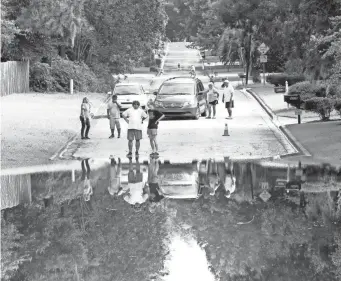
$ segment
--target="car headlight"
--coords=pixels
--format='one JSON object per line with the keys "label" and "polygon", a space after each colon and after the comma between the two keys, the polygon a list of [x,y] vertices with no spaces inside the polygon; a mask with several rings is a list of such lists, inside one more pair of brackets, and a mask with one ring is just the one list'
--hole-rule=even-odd
{"label": "car headlight", "polygon": [[185,107],[196,106],[196,101],[187,101],[182,105]]}
{"label": "car headlight", "polygon": [[158,107],[162,107],[163,106],[162,102],[156,101],[155,100],[154,105]]}

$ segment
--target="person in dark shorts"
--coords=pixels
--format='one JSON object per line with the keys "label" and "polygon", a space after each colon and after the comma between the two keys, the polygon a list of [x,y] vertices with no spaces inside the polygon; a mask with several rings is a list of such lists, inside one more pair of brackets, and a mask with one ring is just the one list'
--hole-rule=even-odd
{"label": "person in dark shorts", "polygon": [[203,92],[206,96],[208,112],[208,117],[205,118],[207,119],[211,119],[211,114],[213,108],[213,119],[217,118],[216,117],[216,106],[218,103],[219,95],[218,90],[217,92],[213,86],[213,83],[210,82],[208,85],[209,89]]}
{"label": "person in dark shorts", "polygon": [[145,111],[140,108],[140,104],[139,101],[133,101],[132,106],[132,107],[126,110],[122,115],[124,119],[128,124],[128,131],[127,135],[129,152],[126,157],[132,157],[132,153],[133,141],[135,138],[136,157],[140,156],[139,155],[140,141],[142,138],[142,126],[143,122],[148,116]]}
{"label": "person in dark shorts", "polygon": [[151,156],[158,155],[159,155],[158,150],[158,146],[156,138],[157,138],[157,133],[159,121],[163,119],[164,117],[164,115],[160,112],[156,110],[148,110],[149,120],[147,131],[148,136],[150,140],[150,144],[152,149],[152,153]]}
{"label": "person in dark shorts", "polygon": [[225,79],[222,86],[223,90],[223,96],[222,100],[223,104],[225,101],[225,106],[228,112],[229,116],[228,118],[232,118],[232,109],[234,106],[234,89],[233,87],[227,79]]}

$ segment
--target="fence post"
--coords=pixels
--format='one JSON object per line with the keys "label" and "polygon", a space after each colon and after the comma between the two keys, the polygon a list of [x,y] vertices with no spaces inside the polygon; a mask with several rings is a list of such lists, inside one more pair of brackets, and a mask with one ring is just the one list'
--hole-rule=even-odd
{"label": "fence post", "polygon": [[73,79],[70,79],[70,93],[72,96],[73,92]]}

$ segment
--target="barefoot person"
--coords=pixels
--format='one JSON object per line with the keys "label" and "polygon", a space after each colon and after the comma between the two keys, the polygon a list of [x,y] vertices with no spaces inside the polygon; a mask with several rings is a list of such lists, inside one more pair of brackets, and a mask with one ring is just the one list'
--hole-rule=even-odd
{"label": "barefoot person", "polygon": [[229,116],[228,118],[232,118],[232,109],[234,106],[234,99],[233,101],[234,93],[234,89],[233,87],[227,79],[226,78],[223,82],[222,89],[223,87],[223,97],[222,102],[224,103],[225,101],[225,106],[228,112]]}
{"label": "barefoot person", "polygon": [[152,150],[152,152],[151,156],[155,156],[159,155],[158,150],[158,146],[156,138],[157,138],[157,134],[159,121],[163,119],[164,117],[164,115],[160,112],[156,110],[148,110],[149,117],[149,121],[147,131],[147,133],[149,137]]}
{"label": "barefoot person", "polygon": [[117,101],[117,95],[113,95],[112,98],[112,102],[111,100],[108,104],[107,111],[107,116],[110,121],[110,124],[111,134],[109,138],[114,138],[115,127],[117,128],[118,136],[119,139],[120,137],[121,130],[120,121],[120,112],[121,106]]}
{"label": "barefoot person", "polygon": [[88,136],[90,128],[90,119],[92,115],[91,112],[91,106],[89,101],[87,97],[84,97],[81,106],[80,120],[81,122],[81,138],[84,139],[90,139]]}
{"label": "barefoot person", "polygon": [[206,119],[210,119],[212,110],[213,110],[213,119],[217,118],[216,117],[216,106],[218,103],[219,93],[213,87],[213,83],[210,82],[209,85],[208,83],[209,89],[203,92],[206,94],[207,105],[208,111],[208,117],[206,117]]}
{"label": "barefoot person", "polygon": [[133,101],[132,105],[134,105],[132,107],[126,110],[123,114],[124,121],[125,120],[128,124],[128,131],[127,135],[129,152],[126,157],[132,157],[133,140],[135,139],[135,145],[136,151],[135,156],[138,157],[139,155],[140,141],[142,138],[142,126],[143,122],[148,116],[145,112],[145,111],[140,108],[140,104],[139,101]]}

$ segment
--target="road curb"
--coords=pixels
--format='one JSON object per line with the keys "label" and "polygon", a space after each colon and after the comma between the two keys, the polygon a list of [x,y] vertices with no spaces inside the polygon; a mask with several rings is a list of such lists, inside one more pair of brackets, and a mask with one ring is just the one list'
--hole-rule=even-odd
{"label": "road curb", "polygon": [[243,90],[253,96],[253,98],[257,101],[272,120],[273,122],[281,131],[292,145],[298,152],[296,153],[292,153],[285,155],[281,157],[286,157],[303,155],[309,157],[313,156],[303,147],[303,146],[292,134],[286,127],[286,126],[281,124],[279,121],[277,116],[272,110],[258,94],[251,89],[250,88],[246,88]]}
{"label": "road curb", "polygon": [[[51,161],[55,160],[68,146],[76,140],[79,135],[80,137],[80,133],[78,132],[68,139],[65,144],[54,153],[49,159]],[[105,98],[105,99],[100,105],[97,109],[96,112],[95,116],[97,116],[97,114],[102,107],[109,101],[110,97],[111,96]],[[94,123],[97,122],[96,120]],[[94,119],[97,120],[99,119]]]}

